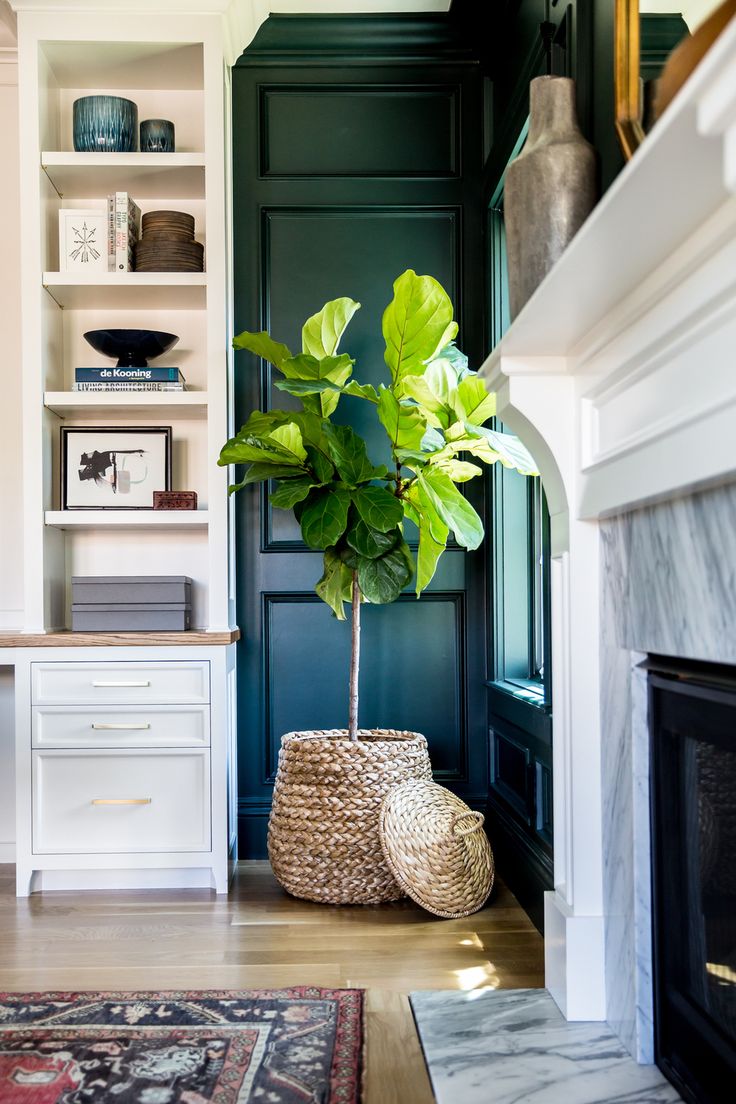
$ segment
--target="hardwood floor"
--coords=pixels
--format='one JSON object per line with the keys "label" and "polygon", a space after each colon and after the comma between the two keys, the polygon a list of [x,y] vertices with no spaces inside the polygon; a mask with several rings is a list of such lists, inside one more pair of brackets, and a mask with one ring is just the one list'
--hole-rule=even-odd
{"label": "hardwood floor", "polygon": [[383,906],[329,907],[289,898],[276,883],[266,863],[241,863],[230,896],[220,899],[208,891],[178,891],[51,893],[15,899],[13,866],[0,866],[0,991],[285,987],[306,984],[328,987],[359,987],[367,989],[366,1104],[429,1104],[433,1099],[406,995],[414,989],[462,989],[538,987],[543,985],[543,940],[512,895],[502,884],[495,889],[489,906],[469,918],[453,920],[436,919],[407,900]]}

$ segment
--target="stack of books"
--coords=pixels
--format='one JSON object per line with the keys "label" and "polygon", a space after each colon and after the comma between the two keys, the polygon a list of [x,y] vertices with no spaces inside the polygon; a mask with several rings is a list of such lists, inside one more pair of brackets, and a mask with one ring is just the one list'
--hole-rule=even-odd
{"label": "stack of books", "polygon": [[140,237],[141,227],[141,210],[127,192],[116,192],[107,196],[108,230],[108,271],[127,272],[134,270],[134,246]]}
{"label": "stack of books", "polygon": [[137,368],[117,367],[81,367],[75,369],[74,391],[154,391],[179,392],[185,390],[185,378],[177,367],[151,367]]}

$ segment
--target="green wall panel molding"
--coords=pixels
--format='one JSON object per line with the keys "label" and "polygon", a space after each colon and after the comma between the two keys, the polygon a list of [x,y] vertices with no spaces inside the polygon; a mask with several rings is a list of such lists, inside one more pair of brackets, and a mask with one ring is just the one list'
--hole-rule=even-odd
{"label": "green wall panel molding", "polygon": [[466,35],[461,21],[449,14],[419,16],[396,14],[342,16],[338,15],[271,15],[261,26],[253,41],[235,64],[240,68],[265,65],[283,67],[337,64],[348,61],[352,64],[436,64],[440,61],[480,66],[477,44]]}
{"label": "green wall panel molding", "polygon": [[[419,88],[415,90],[380,85],[355,89],[274,86],[261,90],[262,154],[269,159],[260,168],[263,177],[329,176],[369,177],[373,176],[434,177],[458,176],[457,128],[459,107],[456,88]],[[396,142],[396,132],[402,133],[402,142]]]}

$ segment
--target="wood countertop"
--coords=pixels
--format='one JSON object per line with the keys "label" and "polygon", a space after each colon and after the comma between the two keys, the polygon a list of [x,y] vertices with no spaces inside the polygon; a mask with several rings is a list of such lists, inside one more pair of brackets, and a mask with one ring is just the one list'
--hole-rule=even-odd
{"label": "wood countertop", "polygon": [[155,631],[143,632],[75,632],[67,631],[36,634],[0,630],[0,648],[63,647],[76,647],[165,646],[220,646],[232,644],[240,638],[240,630],[236,628],[225,632],[210,632],[193,630],[178,632]]}

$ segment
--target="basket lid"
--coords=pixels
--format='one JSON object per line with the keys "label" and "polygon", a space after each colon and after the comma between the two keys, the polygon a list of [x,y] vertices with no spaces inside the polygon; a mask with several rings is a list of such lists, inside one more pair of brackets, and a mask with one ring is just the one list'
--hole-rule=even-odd
{"label": "basket lid", "polygon": [[494,862],[490,845],[483,829],[484,815],[471,810],[462,800],[445,788],[433,782],[409,780],[395,786],[383,800],[379,823],[381,845],[388,865],[398,883],[414,901],[433,914],[447,918],[462,917],[478,911],[488,898],[494,881]]}

